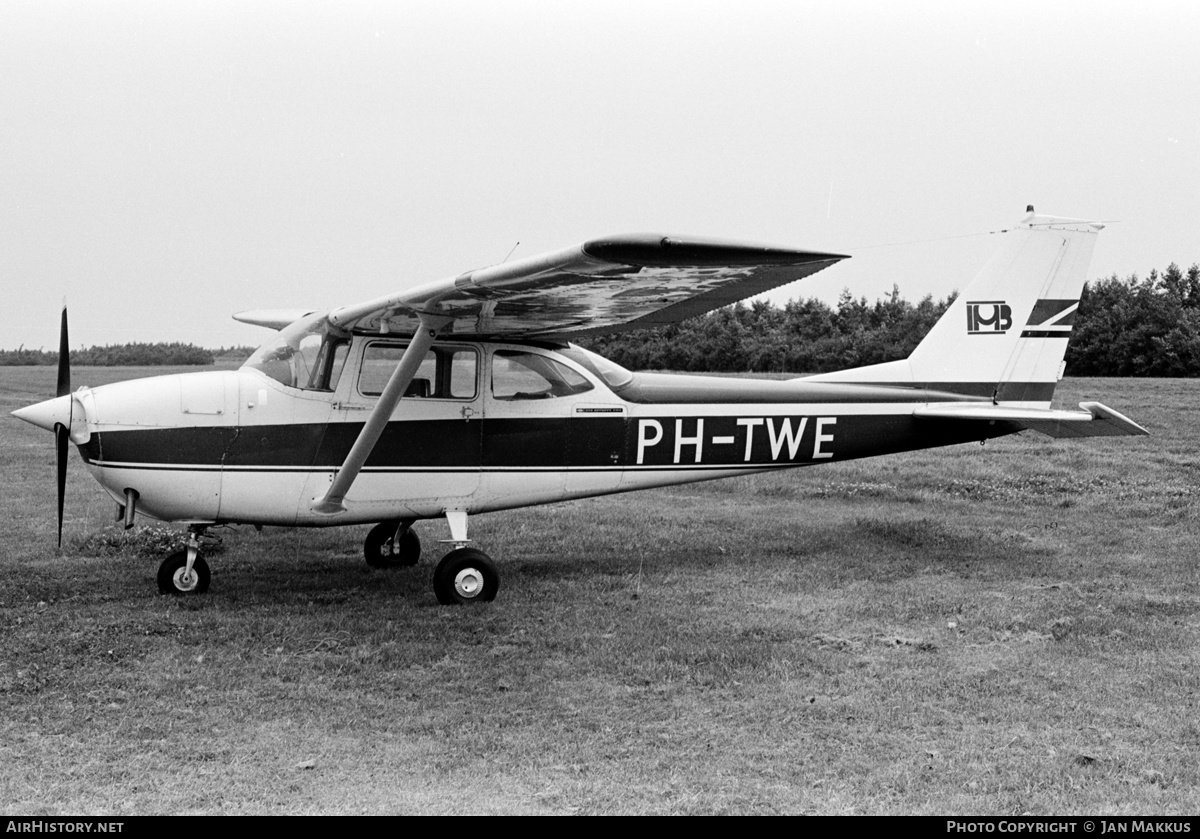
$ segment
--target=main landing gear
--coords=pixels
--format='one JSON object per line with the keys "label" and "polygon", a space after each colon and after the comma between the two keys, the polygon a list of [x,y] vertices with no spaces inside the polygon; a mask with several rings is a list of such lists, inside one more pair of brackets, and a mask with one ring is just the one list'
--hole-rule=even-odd
{"label": "main landing gear", "polygon": [[[493,601],[499,588],[499,574],[495,564],[484,552],[468,546],[466,512],[450,511],[446,514],[451,531],[451,539],[443,541],[454,546],[440,561],[435,569],[433,583],[435,595],[441,604],[454,605]],[[364,543],[364,554],[368,564],[378,569],[416,565],[422,551],[419,539],[411,528],[413,521],[382,522],[370,531]]]}
{"label": "main landing gear", "polygon": [[406,567],[416,565],[421,555],[421,544],[416,532],[411,529],[412,521],[393,521],[380,523],[370,531],[364,542],[364,553],[367,564],[375,568]]}

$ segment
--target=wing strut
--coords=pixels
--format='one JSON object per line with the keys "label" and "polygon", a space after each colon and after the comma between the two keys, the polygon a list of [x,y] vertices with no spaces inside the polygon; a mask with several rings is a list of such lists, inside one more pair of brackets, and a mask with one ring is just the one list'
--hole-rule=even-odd
{"label": "wing strut", "polygon": [[436,338],[438,331],[452,322],[452,318],[424,313],[419,313],[421,328],[416,331],[397,365],[372,412],[338,472],[325,496],[311,504],[314,512],[329,515],[345,512],[344,498],[378,441],[398,404]]}

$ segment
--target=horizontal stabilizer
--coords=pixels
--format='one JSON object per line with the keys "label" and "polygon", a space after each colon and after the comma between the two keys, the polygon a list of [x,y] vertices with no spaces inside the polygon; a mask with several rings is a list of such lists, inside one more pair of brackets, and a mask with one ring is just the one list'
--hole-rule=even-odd
{"label": "horizontal stabilizer", "polygon": [[1002,422],[1015,424],[1024,429],[1037,431],[1052,437],[1147,436],[1149,431],[1119,413],[1099,403],[1086,402],[1079,405],[1084,411],[1076,411],[1015,407],[985,403],[949,403],[931,404],[914,411],[914,416],[923,419],[959,420],[982,422]]}
{"label": "horizontal stabilizer", "polygon": [[240,322],[280,330],[303,317],[313,313],[315,309],[264,309],[244,311],[233,315],[234,319]]}

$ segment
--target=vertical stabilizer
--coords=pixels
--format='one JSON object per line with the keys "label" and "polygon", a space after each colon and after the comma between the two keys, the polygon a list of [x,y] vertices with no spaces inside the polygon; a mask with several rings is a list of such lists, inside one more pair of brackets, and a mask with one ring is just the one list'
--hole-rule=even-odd
{"label": "vertical stabilizer", "polygon": [[1097,234],[1103,224],[1039,215],[1031,208],[1017,227],[1004,232],[1000,248],[906,360],[810,377],[814,380],[913,385],[954,393],[992,398],[996,402],[1048,406],[1058,381]]}

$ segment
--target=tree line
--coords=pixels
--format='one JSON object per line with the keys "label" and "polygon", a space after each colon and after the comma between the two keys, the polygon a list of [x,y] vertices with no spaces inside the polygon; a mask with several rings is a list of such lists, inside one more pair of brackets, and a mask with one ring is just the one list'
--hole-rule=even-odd
{"label": "tree line", "polygon": [[[895,285],[890,295],[871,304],[844,291],[835,307],[815,299],[790,301],[780,307],[768,302],[741,303],[665,328],[599,336],[579,343],[630,369],[657,369],[686,371],[819,373],[906,358],[953,301],[954,295],[936,302],[929,296],[914,304],[902,299]],[[1111,276],[1085,285],[1066,357],[1066,373],[1079,376],[1200,377],[1200,264],[1184,272],[1173,262],[1163,273],[1153,269],[1147,278]]]}
{"label": "tree line", "polygon": [[1173,262],[1163,273],[1154,270],[1142,281],[1135,274],[1122,281],[1117,275],[1089,284],[1085,287],[1066,358],[1068,374],[1083,376],[1200,377],[1200,265],[1194,263],[1185,273]]}
{"label": "tree line", "polygon": [[[663,328],[598,336],[578,342],[628,368],[707,372],[771,372],[818,373],[906,358],[954,300],[954,295],[938,302],[927,296],[915,304],[901,298],[895,285],[891,294],[871,304],[844,291],[834,307],[814,299],[789,301],[781,306],[766,302],[740,303]],[[1067,374],[1083,376],[1200,377],[1200,263],[1185,271],[1173,262],[1163,273],[1153,269],[1146,278],[1112,276],[1085,285],[1066,356]],[[202,365],[247,358],[252,347],[203,349],[190,344],[133,344],[71,350],[71,364],[105,366]],[[0,352],[0,365],[57,364],[57,351],[20,349]]]}
{"label": "tree line", "polygon": [[[69,354],[72,366],[212,366],[217,358],[246,358],[254,349],[247,347],[220,348],[216,350],[200,348],[193,344],[176,343],[133,343],[71,350]],[[0,350],[0,366],[43,365],[56,365],[58,361],[58,350],[28,349],[22,346],[15,350]]]}
{"label": "tree line", "polygon": [[929,295],[915,305],[901,298],[896,287],[889,296],[872,304],[843,291],[836,308],[816,299],[789,301],[782,306],[762,301],[738,304],[662,328],[599,336],[578,343],[630,369],[657,369],[702,372],[820,372],[854,367],[906,357],[952,302],[952,298],[935,302]]}

